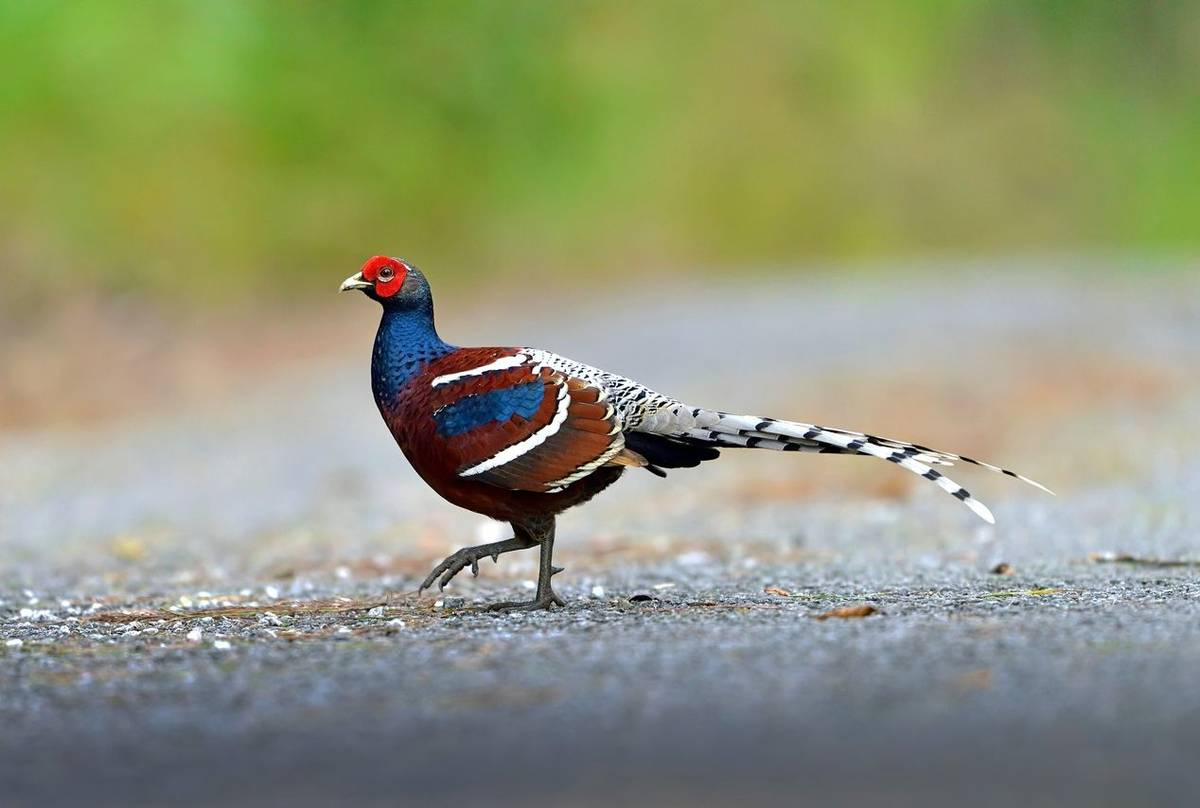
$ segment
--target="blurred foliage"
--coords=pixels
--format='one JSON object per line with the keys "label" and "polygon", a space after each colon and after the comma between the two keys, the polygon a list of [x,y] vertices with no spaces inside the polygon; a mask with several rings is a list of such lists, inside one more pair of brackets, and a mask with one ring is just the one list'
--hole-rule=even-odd
{"label": "blurred foliage", "polygon": [[1086,0],[841,2],[282,2],[219,0],[140,2],[7,0],[0,9],[0,263],[6,278],[88,288],[145,288],[162,295],[210,301],[238,292],[326,292],[370,253],[402,254],[443,275],[768,266],[814,258],[1053,249],[1194,249],[1200,241],[1200,4],[1193,2],[1090,2]]}

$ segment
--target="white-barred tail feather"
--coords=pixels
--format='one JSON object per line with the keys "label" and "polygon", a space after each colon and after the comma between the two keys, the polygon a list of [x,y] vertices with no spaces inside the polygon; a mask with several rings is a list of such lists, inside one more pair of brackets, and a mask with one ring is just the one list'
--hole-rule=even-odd
{"label": "white-barred tail feather", "polygon": [[680,434],[694,440],[701,440],[719,445],[772,449],[776,450],[870,455],[887,460],[930,481],[960,501],[988,523],[994,524],[995,520],[990,510],[960,485],[930,466],[935,465],[951,466],[956,461],[965,462],[1016,478],[1049,493],[1049,489],[1033,480],[1006,469],[959,455],[932,449],[928,447],[852,431],[747,415],[736,415],[715,411],[681,407],[677,416],[681,420],[690,422]]}

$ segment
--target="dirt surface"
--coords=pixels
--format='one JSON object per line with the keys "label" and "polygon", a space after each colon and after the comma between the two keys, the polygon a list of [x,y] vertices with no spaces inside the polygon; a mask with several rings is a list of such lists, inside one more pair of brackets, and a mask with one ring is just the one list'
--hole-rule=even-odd
{"label": "dirt surface", "polygon": [[554,613],[490,615],[486,602],[525,595],[536,572],[534,553],[513,554],[431,597],[411,593],[428,567],[459,545],[504,537],[491,525],[442,503],[412,475],[372,409],[366,371],[375,314],[364,300],[331,300],[361,309],[362,327],[335,329],[348,342],[342,358],[315,359],[168,410],[82,427],[27,428],[0,435],[0,791],[4,804],[275,803],[604,803],[727,804],[731,799],[889,801],[953,804],[1182,802],[1200,787],[1193,750],[1200,747],[1200,516],[1200,389],[1192,369],[1200,352],[1200,283],[1188,272],[1137,285],[1120,277],[973,270],[917,281],[900,291],[863,280],[718,286],[555,307],[539,320],[455,318],[453,301],[441,299],[446,335],[462,342],[539,345],[634,376],[694,403],[870,430],[1004,462],[1052,486],[1057,498],[974,469],[954,475],[997,513],[991,529],[944,494],[872,459],[740,453],[664,481],[637,474],[561,522],[556,585],[570,605]]}

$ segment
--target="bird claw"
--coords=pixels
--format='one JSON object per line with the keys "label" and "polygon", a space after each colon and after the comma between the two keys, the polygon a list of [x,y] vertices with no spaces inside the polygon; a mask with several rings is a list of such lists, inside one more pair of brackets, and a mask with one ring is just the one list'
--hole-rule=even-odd
{"label": "bird claw", "polygon": [[473,577],[479,577],[479,559],[490,556],[496,564],[499,560],[499,557],[504,550],[494,548],[488,545],[463,548],[448,556],[435,567],[424,580],[418,588],[418,593],[422,592],[437,583],[439,591],[443,591],[455,576],[469,566]]}
{"label": "bird claw", "polygon": [[474,548],[465,548],[450,555],[437,565],[422,582],[418,589],[418,594],[429,588],[436,582],[438,586],[439,592],[444,591],[445,586],[469,563],[473,566],[473,571],[477,571],[477,561],[469,551]]}
{"label": "bird claw", "polygon": [[536,544],[531,541],[514,537],[510,540],[483,545],[464,547],[442,560],[426,577],[418,588],[418,594],[437,583],[439,591],[443,591],[456,575],[469,566],[473,576],[479,577],[479,560],[489,556],[497,563],[501,554],[515,550],[525,549]]}

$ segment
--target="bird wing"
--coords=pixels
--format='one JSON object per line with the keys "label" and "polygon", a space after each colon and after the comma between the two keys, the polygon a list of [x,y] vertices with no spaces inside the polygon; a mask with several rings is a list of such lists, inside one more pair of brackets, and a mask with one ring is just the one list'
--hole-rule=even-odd
{"label": "bird wing", "polygon": [[533,361],[528,355],[519,353],[498,356],[480,365],[437,376],[430,381],[436,435],[458,476],[514,490],[554,493],[622,455],[625,446],[620,422],[604,387]]}

